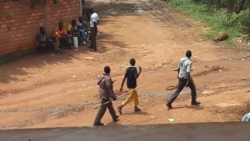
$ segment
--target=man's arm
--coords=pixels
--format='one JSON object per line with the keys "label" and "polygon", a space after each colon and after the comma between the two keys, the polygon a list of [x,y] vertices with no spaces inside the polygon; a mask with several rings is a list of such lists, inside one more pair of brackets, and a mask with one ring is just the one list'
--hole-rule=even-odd
{"label": "man's arm", "polygon": [[88,27],[85,21],[83,21],[83,24],[87,30]]}
{"label": "man's arm", "polygon": [[179,78],[179,73],[180,71],[181,59],[178,65],[178,69],[177,73],[178,71],[177,78]]}
{"label": "man's arm", "polygon": [[135,73],[135,77],[136,79],[139,78],[140,75],[142,70],[141,66],[139,66],[139,72],[138,74],[136,69]]}
{"label": "man's arm", "polygon": [[123,88],[125,81],[127,77],[125,76],[124,76],[121,86],[120,91],[123,91]]}
{"label": "man's arm", "polygon": [[178,73],[177,75],[179,78],[180,68],[178,68]]}
{"label": "man's arm", "polygon": [[78,33],[79,32],[79,28],[76,26],[72,28],[72,32],[74,33]]}
{"label": "man's arm", "polygon": [[55,36],[59,37],[60,39],[61,37],[61,36],[58,32],[59,29],[57,27],[54,31]]}
{"label": "man's arm", "polygon": [[123,87],[127,77],[128,69],[127,69],[122,82],[121,86],[120,91],[123,91]]}
{"label": "man's arm", "polygon": [[59,35],[58,32],[55,32],[55,35],[60,38],[63,37]]}
{"label": "man's arm", "polygon": [[71,34],[73,28],[74,27],[69,25],[67,31],[68,34]]}
{"label": "man's arm", "polygon": [[66,29],[63,29],[63,34],[66,35],[68,34]]}
{"label": "man's arm", "polygon": [[192,62],[188,65],[187,70],[187,80],[186,87],[187,87],[190,81],[190,74],[192,66]]}
{"label": "man's arm", "polygon": [[[37,39],[39,43],[39,44],[47,42],[45,41],[41,41],[40,33],[37,37]],[[47,36],[46,39],[47,41]]]}
{"label": "man's arm", "polygon": [[97,34],[98,30],[97,32],[97,22],[94,22],[95,33]]}
{"label": "man's arm", "polygon": [[109,95],[113,100],[116,100],[116,97],[113,90],[112,84],[112,80],[111,79],[107,79],[109,80],[106,80],[106,84],[105,85]]}

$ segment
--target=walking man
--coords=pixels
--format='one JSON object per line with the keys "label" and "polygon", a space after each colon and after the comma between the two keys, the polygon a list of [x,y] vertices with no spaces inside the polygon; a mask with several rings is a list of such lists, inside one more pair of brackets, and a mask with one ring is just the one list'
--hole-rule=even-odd
{"label": "walking man", "polygon": [[98,82],[99,88],[99,92],[101,101],[101,105],[98,111],[96,118],[94,122],[94,126],[104,126],[103,122],[102,124],[101,121],[101,120],[106,111],[107,107],[112,117],[114,122],[117,122],[119,117],[120,116],[117,116],[112,104],[111,100],[110,99],[116,100],[116,97],[113,90],[113,86],[114,80],[113,82],[110,75],[110,71],[111,71],[109,66],[106,66],[104,69],[105,74],[104,74],[100,77]]}
{"label": "walking man", "polygon": [[89,48],[95,51],[97,51],[96,42],[96,36],[98,31],[97,26],[99,20],[99,16],[98,18],[97,14],[94,14],[94,10],[92,9],[89,10],[90,16],[90,24],[91,36],[90,34],[91,38],[91,44]]}
{"label": "walking man", "polygon": [[137,86],[137,79],[140,75],[142,70],[140,66],[139,67],[139,72],[138,74],[137,69],[135,65],[136,62],[134,58],[133,57],[130,61],[131,66],[127,68],[124,78],[122,82],[120,91],[124,90],[123,89],[123,86],[126,79],[127,79],[127,86],[129,90],[129,96],[118,108],[119,113],[122,114],[122,108],[126,105],[133,100],[134,100],[134,106],[135,104],[134,111],[137,112],[139,111],[142,110],[137,107],[139,104],[137,91],[135,89]]}
{"label": "walking man", "polygon": [[198,105],[201,103],[197,101],[196,102],[197,93],[196,95],[196,90],[194,82],[191,77],[190,74],[190,73],[192,69],[192,63],[191,59],[192,53],[189,49],[187,52],[186,50],[186,57],[180,59],[180,61],[178,67],[178,77],[179,81],[177,89],[173,94],[169,100],[167,104],[166,104],[169,109],[173,109],[172,104],[178,96],[185,86],[190,88],[191,90],[191,94],[192,98],[191,105]]}

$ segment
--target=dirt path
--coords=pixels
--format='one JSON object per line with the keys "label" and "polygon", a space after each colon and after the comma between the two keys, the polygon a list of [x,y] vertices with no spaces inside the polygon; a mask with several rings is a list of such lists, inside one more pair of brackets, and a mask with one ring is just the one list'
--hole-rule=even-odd
{"label": "dirt path", "polygon": [[[131,104],[124,108],[124,115],[120,116],[120,121],[117,123],[112,123],[110,117],[107,113],[103,119],[104,123],[110,125],[122,125],[145,124],[201,122],[216,122],[237,121],[242,115],[250,110],[248,103],[250,99],[250,93],[248,93],[250,81],[248,73],[249,53],[225,48],[201,36],[201,33],[206,30],[202,24],[195,21],[176,12],[166,3],[155,0],[94,0],[86,2],[96,8],[101,17],[101,24],[99,28],[101,35],[98,40],[98,52],[89,52],[86,47],[81,47],[79,51],[66,50],[66,55],[55,55],[51,53],[43,55],[36,55],[16,61],[0,67],[0,129],[25,128],[31,128],[75,126],[92,126],[97,109],[94,108],[99,105],[92,102],[98,101],[98,89],[96,84],[98,75],[102,74],[103,68],[106,65],[111,66],[113,79],[117,79],[115,86],[115,90],[119,89],[125,69],[118,66],[123,65],[127,65],[130,58],[134,57],[143,68],[143,72],[139,80],[139,85],[146,84],[146,87],[139,90],[142,113],[133,113],[133,105]],[[191,107],[188,89],[184,89],[187,94],[182,94],[174,104],[175,109],[168,111],[165,105],[171,91],[167,92],[165,87],[177,84],[176,73],[172,70],[176,69],[179,59],[186,53],[184,52],[189,49],[193,51],[193,76],[199,91],[198,98],[203,104],[199,107]],[[118,107],[121,100],[113,104]],[[171,123],[169,119],[175,119]]]}

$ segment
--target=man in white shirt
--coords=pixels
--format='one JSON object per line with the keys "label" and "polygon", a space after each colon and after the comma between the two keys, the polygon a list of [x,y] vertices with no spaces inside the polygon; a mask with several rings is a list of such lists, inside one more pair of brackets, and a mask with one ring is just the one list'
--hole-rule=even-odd
{"label": "man in white shirt", "polygon": [[178,96],[185,86],[190,88],[191,90],[191,94],[192,98],[191,105],[198,105],[201,103],[197,101],[196,100],[196,90],[195,85],[190,75],[190,73],[192,69],[192,61],[190,59],[192,55],[192,53],[189,49],[186,53],[186,57],[180,59],[180,61],[178,67],[178,75],[179,81],[177,89],[173,94],[169,100],[167,104],[166,104],[169,109],[173,109],[172,104]]}
{"label": "man in white shirt", "polygon": [[91,44],[89,48],[90,48],[95,51],[97,50],[96,45],[96,36],[98,31],[97,29],[97,25],[99,21],[99,17],[96,13],[95,14],[93,9],[92,9],[89,10],[90,16],[90,22],[91,36],[90,34],[91,38]]}
{"label": "man in white shirt", "polygon": [[99,19],[100,21],[99,16],[95,11],[92,15],[94,16],[97,22],[97,26],[99,23]]}

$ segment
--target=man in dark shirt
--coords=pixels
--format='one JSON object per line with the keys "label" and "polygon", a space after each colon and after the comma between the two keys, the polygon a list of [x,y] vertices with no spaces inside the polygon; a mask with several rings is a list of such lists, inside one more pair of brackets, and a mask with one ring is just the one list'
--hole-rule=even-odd
{"label": "man in dark shirt", "polygon": [[102,126],[105,124],[101,123],[101,120],[106,111],[107,107],[108,108],[110,113],[112,117],[114,122],[117,122],[118,120],[118,116],[117,116],[112,104],[111,100],[110,99],[116,100],[116,97],[113,90],[113,86],[114,80],[113,82],[110,75],[110,71],[111,71],[109,66],[106,66],[104,69],[105,74],[104,74],[99,78],[98,82],[99,88],[99,92],[101,101],[101,105],[98,111],[96,118],[94,122],[94,126]]}
{"label": "man in dark shirt", "polygon": [[137,71],[135,64],[136,62],[134,58],[133,57],[130,61],[131,66],[127,68],[123,81],[121,87],[120,91],[124,90],[123,89],[123,86],[126,79],[127,79],[127,86],[129,90],[130,93],[129,96],[118,108],[119,113],[122,114],[122,108],[126,105],[133,100],[134,100],[134,101],[135,106],[134,111],[137,112],[141,110],[136,106],[139,105],[138,96],[137,91],[135,89],[137,86],[137,79],[140,75],[141,74],[141,70],[142,70],[140,66],[139,67],[139,74]]}
{"label": "man in dark shirt", "polygon": [[40,32],[37,36],[37,41],[36,46],[39,53],[47,51],[49,47],[53,47],[55,49],[56,53],[60,53],[62,54],[64,53],[56,44],[54,40],[48,39],[46,32],[44,27],[40,27]]}

